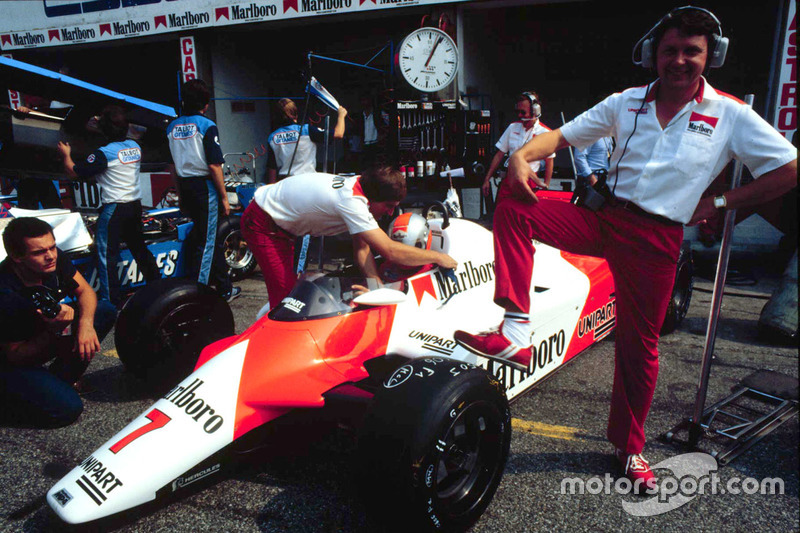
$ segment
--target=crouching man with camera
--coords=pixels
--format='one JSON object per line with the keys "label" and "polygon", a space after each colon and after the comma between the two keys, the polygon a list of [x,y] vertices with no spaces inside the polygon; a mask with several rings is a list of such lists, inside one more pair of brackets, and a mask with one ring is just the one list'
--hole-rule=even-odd
{"label": "crouching man with camera", "polygon": [[[0,263],[0,397],[2,401],[1,423],[31,427],[61,427],[74,422],[83,410],[83,405],[75,386],[94,356],[100,349],[100,343],[113,326],[116,315],[116,308],[108,301],[98,302],[96,294],[66,256],[57,249],[52,229],[47,222],[34,218],[18,218],[10,221],[3,234],[3,241],[8,257]],[[68,305],[59,302],[69,296],[74,300]],[[42,368],[51,359],[49,369]]]}
{"label": "crouching man with camera", "polygon": [[[616,93],[556,131],[537,136],[512,156],[494,217],[494,240],[496,281],[494,301],[507,311],[498,331],[474,334],[457,330],[455,340],[474,353],[526,369],[531,360],[530,291],[535,239],[568,252],[606,258],[613,277],[616,291],[616,338],[614,379],[607,435],[623,470],[636,489],[655,489],[657,480],[641,454],[645,441],[644,424],[653,398],[658,370],[658,339],[672,289],[685,224],[695,224],[722,209],[755,205],[779,196],[797,185],[797,150],[746,104],[712,88],[701,74],[709,67],[721,67],[728,44],[717,17],[702,8],[686,7],[673,10],[656,24],[634,48],[642,50],[640,65],[657,70],[658,79],[649,85]],[[618,140],[608,175],[609,188],[593,188],[606,200],[594,210],[573,203],[536,198],[528,182],[531,173],[527,162],[537,160],[569,145],[583,148],[608,135]],[[743,162],[757,180],[715,198],[700,196],[733,157]]]}

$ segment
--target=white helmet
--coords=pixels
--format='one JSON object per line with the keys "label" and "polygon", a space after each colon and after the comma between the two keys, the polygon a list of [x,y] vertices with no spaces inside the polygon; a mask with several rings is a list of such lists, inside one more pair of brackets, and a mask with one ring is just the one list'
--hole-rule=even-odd
{"label": "white helmet", "polygon": [[430,249],[432,237],[427,220],[419,214],[408,212],[400,215],[393,220],[388,229],[388,234],[392,240],[408,245],[423,249]]}

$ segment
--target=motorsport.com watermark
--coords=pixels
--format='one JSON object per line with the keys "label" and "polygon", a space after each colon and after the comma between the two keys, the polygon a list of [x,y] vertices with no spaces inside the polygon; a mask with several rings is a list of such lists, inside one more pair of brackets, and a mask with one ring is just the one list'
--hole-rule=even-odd
{"label": "motorsport.com watermark", "polygon": [[[623,510],[634,516],[652,516],[662,514],[677,508],[690,501],[698,495],[746,494],[784,495],[784,481],[780,478],[765,478],[760,481],[750,477],[733,477],[723,482],[717,473],[717,462],[712,456],[704,453],[690,453],[672,457],[653,466],[652,470],[670,470],[672,475],[658,474],[658,489],[652,492],[641,492],[652,497],[639,501],[622,501]],[[596,476],[585,480],[580,478],[565,478],[561,481],[560,495],[584,495],[615,494],[626,495],[639,490],[627,477],[616,477],[607,473],[602,477]]]}

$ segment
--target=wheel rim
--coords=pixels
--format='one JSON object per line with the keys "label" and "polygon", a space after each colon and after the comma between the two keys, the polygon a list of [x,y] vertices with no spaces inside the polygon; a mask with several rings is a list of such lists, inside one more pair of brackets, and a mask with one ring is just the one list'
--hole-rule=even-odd
{"label": "wheel rim", "polygon": [[253,257],[252,251],[248,248],[247,244],[241,236],[240,230],[234,230],[225,237],[223,244],[224,255],[226,262],[230,268],[237,270],[246,268],[248,264],[252,261]]}
{"label": "wheel rim", "polygon": [[158,333],[155,337],[155,353],[161,354],[160,360],[173,362],[172,367],[177,371],[185,371],[190,364],[189,372],[193,368],[200,351],[211,341],[216,340],[210,338],[214,328],[210,327],[214,321],[208,312],[207,307],[196,303],[189,303],[177,307],[164,318],[158,327]]}
{"label": "wheel rim", "polygon": [[687,309],[688,311],[689,300],[692,290],[692,276],[689,264],[685,262],[680,268],[677,274],[675,283],[676,289],[673,299],[675,307],[678,312],[680,317],[685,316]]}
{"label": "wheel rim", "polygon": [[502,417],[494,406],[486,402],[476,402],[463,409],[447,430],[446,436],[437,443],[443,451],[439,456],[435,466],[436,493],[439,500],[444,503],[450,516],[464,514],[481,502],[502,464],[503,442]]}

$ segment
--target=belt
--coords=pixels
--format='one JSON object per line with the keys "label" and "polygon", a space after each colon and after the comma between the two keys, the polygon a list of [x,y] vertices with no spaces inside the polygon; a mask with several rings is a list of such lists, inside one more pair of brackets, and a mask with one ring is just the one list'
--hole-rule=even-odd
{"label": "belt", "polygon": [[615,205],[643,217],[651,219],[666,225],[677,226],[682,226],[683,224],[660,215],[654,214],[646,211],[633,202],[625,200],[617,200]]}

